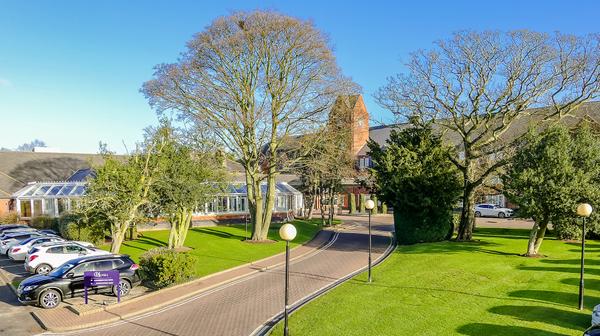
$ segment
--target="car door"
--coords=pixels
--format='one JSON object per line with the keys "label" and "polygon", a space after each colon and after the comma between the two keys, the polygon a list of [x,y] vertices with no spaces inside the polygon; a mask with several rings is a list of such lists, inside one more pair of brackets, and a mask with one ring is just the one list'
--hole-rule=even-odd
{"label": "car door", "polygon": [[[93,264],[93,270],[96,271],[107,271],[115,269],[115,266],[112,259],[107,259],[109,260],[105,260],[95,261]],[[109,292],[112,290],[112,286],[105,286],[96,288],[97,293],[98,292]]]}
{"label": "car door", "polygon": [[[73,270],[68,273],[72,273],[72,277],[70,279],[69,290],[70,288],[70,295],[71,297],[75,296],[79,296],[83,295],[84,291],[84,272],[93,270],[93,262],[85,262],[73,268]],[[93,294],[93,291],[88,292]]]}

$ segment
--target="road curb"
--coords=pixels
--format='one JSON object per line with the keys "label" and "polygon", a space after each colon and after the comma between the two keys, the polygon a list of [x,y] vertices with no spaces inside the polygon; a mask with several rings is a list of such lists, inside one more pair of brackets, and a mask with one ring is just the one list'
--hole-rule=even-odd
{"label": "road curb", "polygon": [[[111,318],[93,322],[73,325],[66,327],[55,327],[48,325],[44,322],[44,318],[32,312],[35,319],[43,328],[52,333],[44,333],[48,335],[59,332],[61,333],[95,327],[105,324],[112,323],[153,311],[168,307],[168,306],[222,286],[228,284],[264,271],[266,269],[271,269],[282,265],[286,262],[284,261],[252,271],[188,293],[178,297],[164,301],[159,304],[153,305],[137,311],[115,316]],[[76,314],[82,316],[98,313],[127,305],[149,297],[165,293],[165,292],[204,281],[213,277],[245,267],[251,267],[272,258],[276,258],[281,256],[285,253],[280,253],[259,260],[241,265],[225,270],[182,284],[160,290],[117,304],[88,311],[83,314]],[[335,236],[335,230],[321,230],[310,241],[298,246],[294,247],[292,251],[312,243],[318,239],[323,239],[323,242],[303,253],[290,259],[292,261],[298,260],[318,251],[329,243]],[[321,235],[327,235],[325,238]]]}
{"label": "road curb", "polygon": [[[299,300],[294,304],[290,306],[288,310],[290,315],[298,309],[332,290],[347,281],[353,278],[366,270],[369,266],[365,266],[322,288],[311,294],[310,294]],[[270,335],[273,329],[284,317],[284,313],[281,312],[253,331],[249,336],[266,336]],[[372,267],[375,267],[388,258],[394,252],[397,243],[393,233],[390,233],[390,237],[391,241],[389,246],[379,258],[373,263]]]}

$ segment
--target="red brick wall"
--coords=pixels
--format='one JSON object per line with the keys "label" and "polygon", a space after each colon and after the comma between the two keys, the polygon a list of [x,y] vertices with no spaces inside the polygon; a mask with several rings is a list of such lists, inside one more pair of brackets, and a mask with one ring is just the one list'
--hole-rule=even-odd
{"label": "red brick wall", "polygon": [[365,145],[369,138],[369,115],[364,102],[361,94],[358,98],[356,103],[352,112],[352,116],[351,120],[352,124],[352,142],[351,153],[355,156]]}

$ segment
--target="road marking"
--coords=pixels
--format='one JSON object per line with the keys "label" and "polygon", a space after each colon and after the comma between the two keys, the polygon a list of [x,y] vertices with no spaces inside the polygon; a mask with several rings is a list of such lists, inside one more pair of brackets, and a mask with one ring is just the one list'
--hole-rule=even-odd
{"label": "road marking", "polygon": [[[66,335],[90,333],[95,331],[117,327],[135,321],[159,314],[169,310],[171,310],[180,306],[202,298],[230,287],[257,277],[263,274],[263,272],[258,272],[242,278],[225,284],[221,286],[208,290],[199,294],[183,300],[183,301],[161,308],[158,310],[131,317],[124,320],[90,328],[61,333],[45,332],[37,335],[39,336],[44,335]],[[336,232],[330,241],[324,246],[317,251],[322,251],[326,248],[330,247],[339,237],[339,232]],[[295,263],[300,260],[304,259],[304,256],[293,261]],[[281,265],[275,268],[279,268],[283,266]]]}

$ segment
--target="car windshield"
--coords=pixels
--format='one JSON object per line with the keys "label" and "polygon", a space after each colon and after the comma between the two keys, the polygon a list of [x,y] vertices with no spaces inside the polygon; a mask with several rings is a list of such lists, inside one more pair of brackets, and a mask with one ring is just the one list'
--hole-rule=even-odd
{"label": "car windshield", "polygon": [[61,277],[65,275],[68,271],[72,269],[75,265],[71,263],[66,263],[62,265],[49,273],[49,276],[56,277]]}

